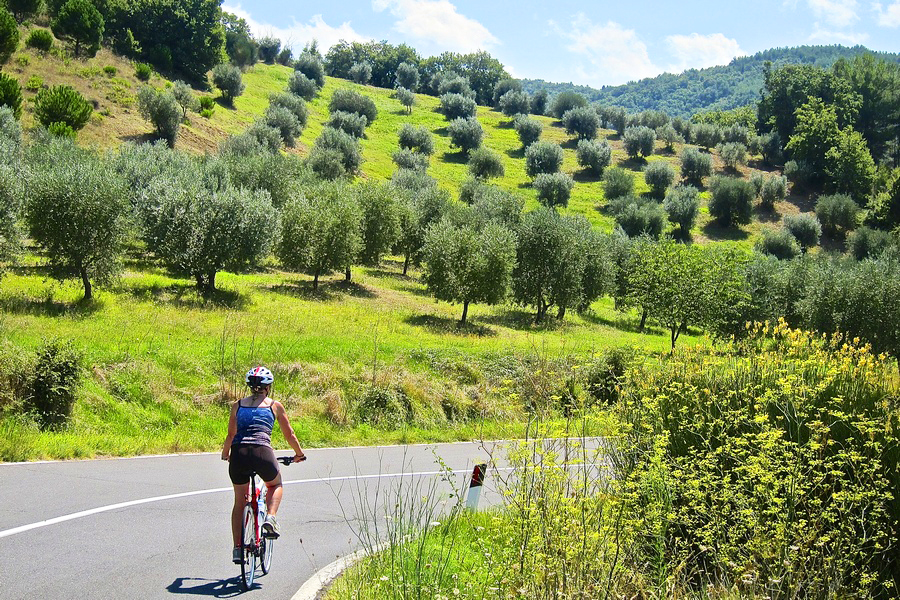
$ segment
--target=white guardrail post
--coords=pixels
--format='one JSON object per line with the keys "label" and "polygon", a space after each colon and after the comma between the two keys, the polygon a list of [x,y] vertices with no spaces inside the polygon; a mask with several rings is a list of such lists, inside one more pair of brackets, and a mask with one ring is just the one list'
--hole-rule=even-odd
{"label": "white guardrail post", "polygon": [[482,487],[487,465],[485,464],[476,464],[473,470],[469,487],[466,504],[466,508],[471,511],[477,510],[477,506],[480,498]]}

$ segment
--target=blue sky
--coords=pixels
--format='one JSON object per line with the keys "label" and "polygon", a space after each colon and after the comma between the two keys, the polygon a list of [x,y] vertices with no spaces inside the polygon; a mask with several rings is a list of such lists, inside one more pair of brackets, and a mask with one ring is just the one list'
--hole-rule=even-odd
{"label": "blue sky", "polygon": [[822,44],[864,45],[873,50],[900,52],[900,0],[873,2],[865,0],[758,0],[754,2],[702,2],[694,0],[647,2],[621,0],[588,2],[571,0],[499,2],[467,0],[345,0],[330,3],[280,0],[226,0],[223,9],[248,19],[255,36],[274,35],[298,50],[315,38],[323,52],[341,38],[349,41],[386,40],[394,44],[407,43],[426,57],[446,51],[467,52],[484,49],[500,60],[513,76],[595,86],[612,85],[669,72],[727,64],[732,58],[776,47]]}

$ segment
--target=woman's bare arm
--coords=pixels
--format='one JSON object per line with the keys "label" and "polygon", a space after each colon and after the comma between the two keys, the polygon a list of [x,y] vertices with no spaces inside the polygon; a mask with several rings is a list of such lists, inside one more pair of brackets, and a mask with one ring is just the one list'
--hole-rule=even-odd
{"label": "woman's bare arm", "polygon": [[295,452],[295,463],[306,458],[288,418],[285,410],[283,406],[280,402],[274,401],[273,406],[281,431],[286,440]]}
{"label": "woman's bare arm", "polygon": [[232,442],[237,432],[237,422],[236,413],[237,415],[238,402],[234,402],[231,408],[227,435],[223,445],[221,459],[227,461],[230,459],[230,451]]}

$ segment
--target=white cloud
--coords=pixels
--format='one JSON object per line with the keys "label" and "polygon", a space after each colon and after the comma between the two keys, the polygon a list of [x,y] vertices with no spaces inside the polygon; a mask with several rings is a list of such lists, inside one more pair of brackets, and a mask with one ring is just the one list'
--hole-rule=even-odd
{"label": "white cloud", "polygon": [[276,26],[259,22],[253,19],[250,14],[239,5],[233,6],[223,5],[222,9],[245,19],[250,27],[252,33],[255,37],[272,36],[279,38],[283,44],[291,46],[295,52],[301,50],[306,43],[316,40],[320,51],[324,53],[333,45],[342,40],[363,42],[371,39],[356,32],[347,21],[336,27],[327,24],[320,14],[315,15],[306,23],[299,23],[295,18],[290,26]]}
{"label": "white cloud", "polygon": [[388,9],[398,20],[393,27],[397,32],[414,40],[424,43],[442,51],[470,52],[499,45],[500,41],[481,23],[458,12],[456,6],[447,0],[373,0],[372,4],[374,11],[381,12]]}
{"label": "white cloud", "polygon": [[574,66],[581,80],[591,85],[616,85],[659,74],[662,70],[653,64],[649,56],[646,44],[638,37],[634,30],[624,28],[617,23],[610,21],[605,24],[595,24],[583,14],[575,15],[570,30],[565,31],[553,22],[549,24],[556,29],[559,34],[569,40],[567,48],[570,52],[583,56],[586,62]]}
{"label": "white cloud", "polygon": [[855,21],[859,19],[858,12],[858,4],[857,0],[808,0],[808,3],[818,21],[823,21],[831,27],[843,28],[852,25]]}
{"label": "white cloud", "polygon": [[873,3],[872,6],[873,10],[877,13],[877,22],[879,26],[893,28],[900,27],[900,1],[896,1],[884,8],[880,3]]}
{"label": "white cloud", "polygon": [[676,61],[666,69],[676,74],[689,68],[703,68],[728,64],[734,57],[746,55],[736,40],[726,37],[720,33],[708,35],[693,34],[689,35],[671,35],[666,38],[666,43],[671,54]]}

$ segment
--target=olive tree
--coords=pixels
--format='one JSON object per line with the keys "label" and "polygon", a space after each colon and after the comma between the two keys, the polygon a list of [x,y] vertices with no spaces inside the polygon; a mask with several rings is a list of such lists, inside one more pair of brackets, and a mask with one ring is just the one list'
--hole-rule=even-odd
{"label": "olive tree", "polygon": [[93,296],[93,283],[107,283],[119,272],[128,230],[127,224],[129,211],[128,197],[123,181],[97,156],[75,148],[72,142],[63,139],[49,142],[42,150],[45,159],[39,164],[33,164],[28,181],[25,216],[31,238],[46,254],[52,275],[58,279],[80,278],[84,289],[84,298],[89,301]]}
{"label": "olive tree", "polygon": [[562,91],[553,98],[550,109],[550,113],[560,120],[566,112],[574,108],[584,107],[588,105],[587,99],[583,95],[573,91]]}
{"label": "olive tree", "polygon": [[434,147],[433,136],[426,126],[422,125],[418,126],[414,126],[408,123],[404,123],[399,133],[399,144],[401,148],[412,150],[425,155],[431,155],[434,151]]}
{"label": "olive tree", "polygon": [[502,177],[505,171],[501,156],[496,152],[488,148],[482,146],[469,153],[468,169],[472,176],[483,180],[496,177]]}
{"label": "olive tree", "polygon": [[325,83],[325,69],[321,58],[316,54],[305,51],[299,55],[294,64],[295,71],[301,73],[315,84],[317,88],[322,88]]}
{"label": "olive tree", "polygon": [[386,183],[377,183],[367,182],[354,188],[361,215],[361,249],[359,255],[361,263],[372,266],[377,266],[380,262],[382,255],[390,251],[399,238],[400,234],[400,209],[401,195],[393,187]]}
{"label": "olive tree", "polygon": [[176,101],[182,110],[182,119],[186,121],[188,110],[198,112],[200,108],[199,100],[194,96],[192,88],[186,83],[180,80],[174,82],[172,89],[172,93]]}
{"label": "olive tree", "polygon": [[724,142],[717,147],[719,155],[726,167],[734,172],[739,165],[746,164],[747,158],[747,149],[745,145],[739,142]]}
{"label": "olive tree", "polygon": [[213,68],[212,75],[213,85],[220,90],[224,102],[230,105],[232,105],[235,98],[243,94],[245,88],[240,70],[237,66],[222,63]]}
{"label": "olive tree", "polygon": [[315,81],[306,76],[305,74],[299,71],[295,71],[289,78],[287,88],[290,93],[299,97],[307,101],[311,101],[315,97],[318,92],[318,88]]}
{"label": "olive tree", "polygon": [[288,147],[294,147],[296,143],[296,138],[302,133],[303,127],[294,113],[286,107],[277,105],[270,104],[265,113],[263,119],[265,124],[279,131],[281,141]]}
{"label": "olive tree", "polygon": [[528,146],[525,153],[526,169],[526,173],[531,177],[535,177],[542,173],[555,173],[559,171],[562,165],[563,159],[563,151],[559,144],[548,141],[538,141]]}
{"label": "olive tree", "polygon": [[580,165],[591,172],[598,177],[602,177],[604,170],[611,164],[612,151],[611,147],[607,141],[589,140],[580,140],[576,148],[576,153],[577,159]]}
{"label": "olive tree", "polygon": [[274,231],[278,230],[278,220],[268,191],[225,185],[213,190],[185,177],[163,177],[153,181],[148,197],[156,199],[150,209],[143,211],[143,228],[147,247],[175,271],[187,274],[194,278],[198,290],[205,295],[216,291],[216,276],[219,271],[241,272],[258,264],[270,251]]}
{"label": "olive tree", "polygon": [[447,128],[451,141],[451,145],[460,149],[465,154],[467,154],[481,145],[484,133],[480,122],[474,117],[457,118],[450,122]]}
{"label": "olive tree", "polygon": [[680,185],[671,189],[666,193],[663,205],[671,222],[678,226],[681,237],[687,238],[699,212],[699,190],[692,186],[684,186]]}
{"label": "olive tree", "polygon": [[429,229],[426,235],[423,251],[425,265],[423,278],[428,290],[436,299],[464,305],[459,324],[465,325],[470,303],[496,304],[502,301],[507,295],[516,258],[516,238],[512,232],[499,224],[490,222],[479,230],[471,226],[458,226],[445,218]]}
{"label": "olive tree", "polygon": [[372,67],[370,63],[366,62],[360,62],[352,64],[350,71],[350,79],[356,83],[365,85],[369,83],[372,77]]}
{"label": "olive tree", "polygon": [[528,148],[530,145],[539,140],[543,130],[543,126],[540,121],[530,118],[525,115],[517,115],[514,120],[514,126],[523,148]]}
{"label": "olive tree", "polygon": [[361,230],[362,212],[352,192],[347,185],[339,182],[321,183],[321,185],[288,201],[283,210],[281,236],[276,248],[276,256],[286,268],[307,273],[313,276],[313,289],[318,289],[319,277],[337,270],[347,270],[358,256],[361,245]]}
{"label": "olive tree", "polygon": [[376,120],[377,116],[377,108],[373,100],[369,97],[354,90],[348,89],[339,89],[334,92],[329,103],[329,111],[332,113],[339,111],[354,113],[365,116],[367,120],[367,124],[370,124]]}
{"label": "olive tree", "polygon": [[589,140],[595,138],[598,129],[600,125],[599,117],[594,109],[588,106],[583,106],[571,109],[565,112],[562,117],[562,121],[567,133],[571,135],[576,135],[579,140]]}
{"label": "olive tree", "polygon": [[505,93],[499,100],[499,107],[502,113],[508,117],[514,117],[520,114],[528,114],[530,106],[530,101],[526,92],[511,90]]}
{"label": "olive tree", "polygon": [[572,177],[564,173],[558,172],[556,173],[544,173],[538,174],[534,180],[533,185],[537,193],[537,199],[543,205],[552,208],[559,206],[566,207],[568,203],[574,183]]}
{"label": "olive tree", "polygon": [[566,307],[578,307],[581,302],[581,284],[585,263],[585,255],[579,243],[579,229],[574,218],[558,216],[552,209],[542,207],[526,214],[519,229],[518,236],[516,266],[513,272],[513,298],[520,304],[535,308],[535,322],[543,321],[550,306],[557,305],[560,315],[564,316]]}
{"label": "olive tree", "polygon": [[723,226],[730,227],[749,223],[752,216],[752,203],[755,196],[755,192],[752,184],[745,180],[729,177],[719,177],[714,179],[711,185],[712,197],[709,202],[709,214]]}
{"label": "olive tree", "polygon": [[399,64],[396,70],[396,87],[406,89],[413,93],[417,89],[420,79],[418,68],[414,64],[407,62]]}
{"label": "olive tree", "polygon": [[681,154],[681,175],[684,181],[697,187],[701,187],[703,178],[709,176],[712,172],[712,159],[710,155],[700,152],[696,147],[685,147]]}
{"label": "olive tree", "polygon": [[665,197],[667,189],[673,182],[675,178],[675,173],[673,168],[667,163],[660,161],[650,163],[644,168],[644,178],[651,190],[651,196],[656,199],[661,200]]}
{"label": "olive tree", "polygon": [[395,90],[394,95],[406,109],[407,114],[411,114],[412,108],[416,102],[415,94],[407,88],[400,87]]}
{"label": "olive tree", "polygon": [[150,86],[143,86],[138,93],[138,108],[142,117],[147,120],[154,126],[158,138],[165,140],[173,148],[181,126],[183,114],[173,93],[160,91]]}
{"label": "olive tree", "polygon": [[448,120],[452,121],[458,118],[475,118],[477,106],[473,99],[458,93],[447,93],[440,96],[440,106],[441,111]]}
{"label": "olive tree", "polygon": [[632,195],[634,188],[634,178],[625,170],[620,167],[613,167],[606,170],[603,176],[603,182],[604,194],[607,200],[612,200],[620,197]]}
{"label": "olive tree", "polygon": [[646,157],[653,153],[655,138],[655,131],[649,127],[641,126],[625,128],[623,143],[626,151],[631,158]]}

